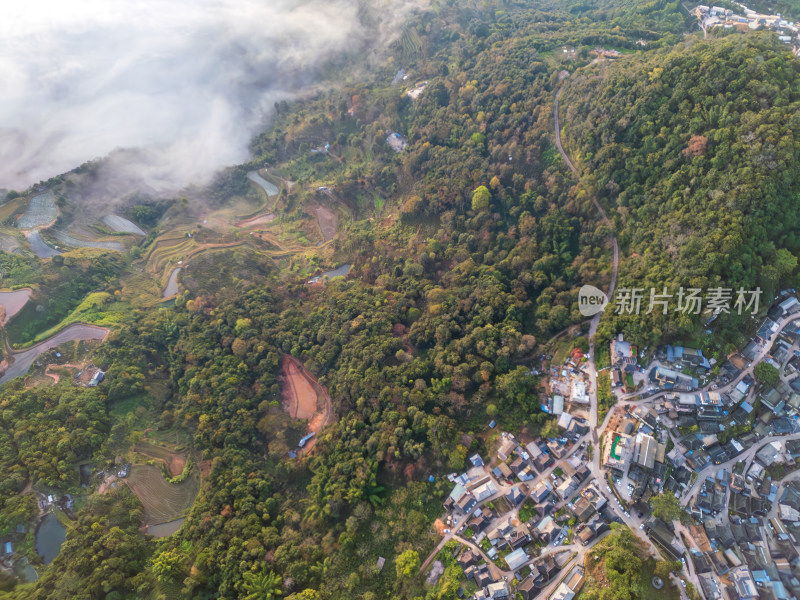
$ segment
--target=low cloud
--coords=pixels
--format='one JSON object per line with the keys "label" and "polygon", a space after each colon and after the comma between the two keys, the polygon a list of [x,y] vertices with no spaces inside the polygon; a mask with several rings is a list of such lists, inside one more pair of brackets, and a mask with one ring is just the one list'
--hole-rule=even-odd
{"label": "low cloud", "polygon": [[321,64],[341,52],[355,50],[387,34],[412,5],[404,0],[370,3],[378,21],[369,27],[363,25],[364,10],[355,0],[76,0],[26,0],[4,8],[0,29],[0,71],[4,90],[0,98],[0,187],[21,189],[124,147],[143,150],[123,155],[140,157],[125,165],[127,176],[143,177],[148,188],[159,192],[206,181],[221,167],[248,160],[248,144],[255,131],[262,126],[276,100],[287,99],[311,85]]}

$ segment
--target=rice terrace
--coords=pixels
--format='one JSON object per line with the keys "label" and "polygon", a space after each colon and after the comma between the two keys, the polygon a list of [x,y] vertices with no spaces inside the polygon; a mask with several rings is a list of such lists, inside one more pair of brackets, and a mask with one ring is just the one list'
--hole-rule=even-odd
{"label": "rice terrace", "polygon": [[196,475],[192,474],[180,483],[169,483],[164,477],[160,468],[153,465],[134,465],[126,481],[129,487],[142,503],[144,507],[144,527],[156,525],[175,520],[181,517],[186,510],[191,507],[199,490],[199,483]]}

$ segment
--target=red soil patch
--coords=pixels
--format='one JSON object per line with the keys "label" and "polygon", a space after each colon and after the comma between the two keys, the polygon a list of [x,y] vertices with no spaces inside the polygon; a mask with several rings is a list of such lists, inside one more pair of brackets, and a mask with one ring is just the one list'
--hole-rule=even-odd
{"label": "red soil patch", "polygon": [[134,450],[149,457],[164,463],[168,470],[171,477],[175,477],[181,474],[185,467],[187,459],[187,452],[176,452],[149,442],[144,441],[134,445]]}
{"label": "red soil patch", "polygon": [[167,462],[167,466],[170,473],[172,477],[176,477],[182,473],[185,467],[187,458],[185,454],[175,454],[170,461]]}
{"label": "red soil patch", "polygon": [[49,370],[52,365],[47,365],[46,369],[45,370],[45,375],[52,378],[54,382],[54,384],[58,384],[60,381],[60,375],[56,373],[51,373]]}
{"label": "red soil patch", "polygon": [[[283,405],[284,409],[292,418],[309,419],[307,433],[318,433],[333,420],[333,411],[330,397],[326,389],[318,383],[299,361],[285,354],[282,363],[282,385]],[[314,446],[316,439],[314,438],[305,445],[304,451],[309,452]],[[317,406],[322,399],[321,406]]]}
{"label": "red soil patch", "polygon": [[61,375],[55,372],[51,372],[52,367],[53,368],[72,369],[79,370],[83,368],[81,365],[72,364],[66,363],[68,364],[48,364],[45,369],[45,375],[52,378],[55,384],[59,383]]}
{"label": "red soil patch", "polygon": [[312,384],[301,371],[301,367],[293,358],[286,356],[282,363],[282,373],[284,382],[283,389],[283,407],[293,419],[310,419],[317,410],[317,395]]}

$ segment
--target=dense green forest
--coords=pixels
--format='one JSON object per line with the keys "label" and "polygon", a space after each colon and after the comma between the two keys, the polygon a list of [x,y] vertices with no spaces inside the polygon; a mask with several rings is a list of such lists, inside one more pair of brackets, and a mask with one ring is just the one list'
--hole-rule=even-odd
{"label": "dense green forest", "polygon": [[[554,334],[583,321],[576,304],[577,288],[586,283],[605,287],[611,274],[610,229],[599,220],[590,198],[596,195],[609,212],[624,255],[621,285],[760,285],[770,293],[796,276],[798,184],[796,128],[800,74],[796,60],[768,35],[735,35],[705,42],[684,34],[693,23],[675,2],[596,1],[438,2],[413,17],[377,67],[304,101],[277,105],[273,124],[253,140],[254,164],[266,164],[296,183],[275,201],[286,223],[300,221],[321,187],[332,189],[351,217],[346,234],[332,241],[332,262],[353,264],[349,275],[315,288],[304,283],[321,261],[308,255],[271,259],[257,244],[201,256],[172,304],[125,305],[126,315],[92,357],[107,373],[98,388],[77,388],[67,378],[49,388],[28,387],[22,379],[5,385],[0,403],[0,532],[31,522],[37,510],[21,492],[27,485],[77,495],[76,518],[59,555],[37,583],[18,586],[0,599],[236,598],[310,600],[455,599],[464,576],[451,567],[437,586],[427,587],[415,571],[438,541],[431,528],[451,485],[441,476],[463,469],[470,453],[487,451],[499,435],[486,427],[491,418],[507,431],[534,433],[547,422],[530,367]],[[125,487],[100,496],[80,487],[76,465],[83,460],[109,469],[148,429],[182,436],[205,470],[199,494],[177,534],[156,541],[141,530],[143,507]],[[50,309],[4,333],[11,342],[25,342],[68,315],[90,291],[127,297],[159,231],[120,258],[103,255],[56,265],[0,254],[16,285],[32,284],[49,293]],[[330,393],[335,419],[316,439],[313,453],[297,461],[288,457],[305,428],[282,411],[279,374],[283,354],[298,358]],[[601,336],[623,329],[645,343],[697,332],[701,319],[621,320],[607,314],[601,325]],[[606,570],[616,589],[633,585],[634,543],[621,531],[609,536]],[[581,180],[569,172],[553,142],[553,97],[560,86],[565,143],[580,164]],[[246,166],[225,172],[206,193],[212,204],[247,191]],[[166,227],[186,203],[130,210],[144,225]],[[416,101],[391,81],[401,66],[429,85]],[[598,63],[592,51],[599,46],[620,51],[620,59]],[[394,131],[409,141],[406,150],[396,154],[385,140]],[[736,321],[722,317],[719,326],[736,332]],[[309,151],[327,142],[329,152]],[[588,597],[611,597],[596,589]]]}
{"label": "dense green forest", "polygon": [[[797,235],[800,145],[793,133],[798,126],[800,64],[770,32],[687,44],[648,60],[621,61],[602,78],[576,78],[563,94],[569,143],[584,164],[585,184],[612,210],[621,245],[628,255],[622,267],[620,286],[677,290],[680,286],[708,289],[720,286],[750,290],[760,286],[767,304],[780,286],[795,285],[799,239]],[[665,316],[655,311],[648,319],[623,317],[606,320],[603,331],[607,336],[622,328],[643,344],[690,335],[699,318],[674,312]],[[721,315],[719,332],[736,331],[737,315]]]}

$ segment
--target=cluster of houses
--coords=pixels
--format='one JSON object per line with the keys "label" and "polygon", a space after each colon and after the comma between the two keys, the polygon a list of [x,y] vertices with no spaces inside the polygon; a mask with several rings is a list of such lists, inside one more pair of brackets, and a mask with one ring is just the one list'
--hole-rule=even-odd
{"label": "cluster of houses", "polygon": [[566,412],[574,413],[584,411],[589,407],[591,401],[589,393],[591,388],[590,377],[586,365],[586,361],[582,352],[579,348],[574,348],[561,367],[551,367],[549,384],[552,394],[541,407],[543,411],[558,417]]}
{"label": "cluster of houses", "polygon": [[[705,600],[788,600],[796,598],[800,585],[797,575],[800,564],[793,527],[782,519],[759,515],[742,516],[735,514],[722,521],[709,518],[684,528],[683,535],[691,540],[685,558],[690,561]],[[684,557],[682,549],[671,526],[662,522],[647,522],[647,531],[651,538],[676,559]],[[800,497],[795,490],[792,502],[800,507]]]}
{"label": "cluster of houses", "polygon": [[[501,433],[495,458],[488,467],[480,455],[471,456],[469,470],[448,476],[454,487],[443,505],[463,545],[457,560],[476,589],[473,598],[536,598],[547,588],[551,598],[571,600],[583,582],[583,570],[563,574],[572,553],[559,549],[567,543],[588,546],[605,534],[616,517],[599,485],[607,487],[627,516],[629,510],[639,518],[650,512],[649,499],[659,493],[670,493],[680,498],[693,489],[686,508],[699,525],[676,527],[651,516],[641,526],[663,554],[677,560],[690,560],[705,599],[718,600],[749,598],[784,600],[800,598],[800,555],[795,546],[800,533],[800,441],[790,434],[800,433],[800,302],[792,290],[781,294],[747,347],[718,364],[698,349],[673,344],[657,349],[649,377],[659,391],[646,405],[619,404],[610,412],[599,450],[609,481],[592,478],[584,435],[589,429],[581,399],[589,382],[580,350],[573,351],[562,366],[550,372],[552,395],[543,408],[558,417],[559,431],[552,437],[523,444],[510,433]],[[638,387],[647,376],[638,362],[642,354],[620,336],[611,345],[612,368],[623,382],[630,377]],[[777,367],[780,379],[774,383],[758,382],[751,372],[755,362],[763,360]],[[704,388],[713,373],[713,384]]]}
{"label": "cluster of houses", "polygon": [[[546,586],[551,586],[572,554],[559,548],[570,540],[585,546],[607,531],[612,516],[606,512],[606,500],[591,479],[585,444],[576,442],[588,429],[586,421],[571,418],[573,433],[549,440],[537,440],[523,445],[511,434],[502,432],[491,471],[478,454],[469,458],[471,467],[463,473],[448,476],[454,487],[443,504],[449,515],[447,521],[465,541],[475,545],[461,553],[457,560],[469,581],[477,588],[475,599],[505,598],[510,591],[506,579],[496,576],[500,572],[512,572],[518,584],[512,591],[525,599],[535,598]],[[582,582],[582,570],[580,583],[569,574],[553,597],[567,600],[573,597]]]}
{"label": "cluster of houses", "polygon": [[800,440],[782,439],[763,445],[749,461],[739,461],[730,469],[721,469],[712,477],[708,477],[702,482],[698,495],[688,507],[695,518],[701,521],[725,512],[745,518],[756,516],[765,517],[772,512],[800,525],[800,513],[795,512],[792,502],[794,495],[789,486],[782,493],[777,480],[800,468]]}
{"label": "cluster of houses", "polygon": [[737,29],[745,31],[749,30],[770,29],[776,32],[780,41],[793,46],[795,52],[800,51],[797,44],[797,36],[800,29],[796,23],[787,20],[779,14],[771,15],[759,13],[739,3],[735,3],[741,10],[742,14],[737,14],[732,9],[716,6],[698,5],[692,12],[698,19],[703,29],[711,29],[717,27],[728,29]]}
{"label": "cluster of houses", "polygon": [[[694,475],[709,465],[726,465],[703,480],[687,509],[699,524],[687,527],[688,557],[707,600],[747,599],[788,600],[800,596],[800,556],[796,542],[800,534],[800,479],[792,474],[800,468],[800,441],[787,436],[798,432],[800,373],[800,304],[793,292],[783,292],[757,329],[757,333],[741,352],[728,358],[720,367],[717,379],[724,387],[702,392],[668,394],[655,404],[655,411],[669,429],[674,446],[667,454],[670,467],[663,489],[680,497],[692,485]],[[663,549],[677,557],[681,556],[682,548],[671,525],[652,519],[647,524],[648,535]],[[742,371],[762,359],[778,369],[780,380],[774,384],[759,383],[750,375],[742,376]],[[757,451],[735,460],[756,444],[760,444]]]}
{"label": "cluster of houses", "polygon": [[617,484],[627,495],[626,502],[641,502],[646,504],[650,497],[661,490],[666,479],[670,464],[667,458],[668,433],[661,423],[661,419],[655,411],[646,407],[614,408],[611,414],[604,435],[602,462]]}

